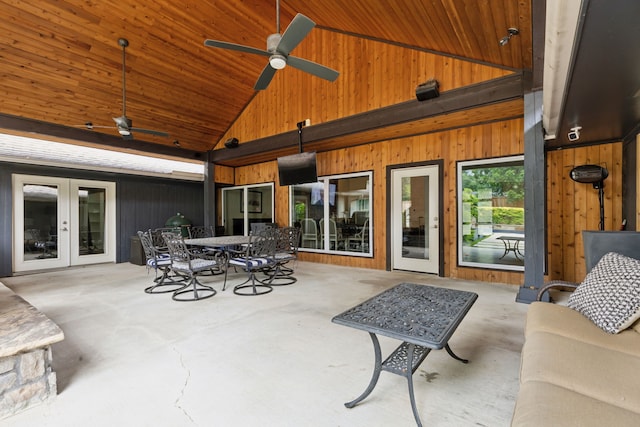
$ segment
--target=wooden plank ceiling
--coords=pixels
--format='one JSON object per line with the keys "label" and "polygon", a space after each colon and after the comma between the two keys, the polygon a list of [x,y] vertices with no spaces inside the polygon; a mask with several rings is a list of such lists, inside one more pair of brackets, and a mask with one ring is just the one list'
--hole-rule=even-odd
{"label": "wooden plank ceiling", "polygon": [[[122,51],[117,39],[123,37],[129,40],[126,56],[127,115],[136,127],[169,132],[169,139],[134,132],[135,139],[147,150],[162,146],[165,151],[177,141],[182,149],[203,152],[213,148],[256,94],[253,86],[266,61],[265,57],[204,47],[202,42],[208,38],[263,48],[267,35],[276,32],[276,1],[254,0],[233,0],[206,2],[199,0],[172,1],[160,0],[103,0],[96,2],[81,0],[43,0],[36,2],[0,0],[0,114],[25,118],[68,127],[70,138],[91,141],[91,134],[99,133],[119,138],[112,118],[122,116]],[[349,35],[351,40],[370,39],[412,49],[445,54],[517,71],[532,69],[531,2],[507,0],[355,0],[341,2],[326,0],[283,0],[280,5],[282,32],[296,13],[303,13],[318,23],[313,32],[336,32]],[[323,49],[354,50],[358,45],[322,46],[319,38],[307,37],[305,52],[318,52],[305,58],[316,61]],[[519,27],[520,35],[512,39],[508,49],[499,47],[498,40],[507,34],[507,27]],[[326,65],[340,71],[343,55],[332,55],[334,62]],[[82,127],[87,121],[96,126],[92,131]]]}

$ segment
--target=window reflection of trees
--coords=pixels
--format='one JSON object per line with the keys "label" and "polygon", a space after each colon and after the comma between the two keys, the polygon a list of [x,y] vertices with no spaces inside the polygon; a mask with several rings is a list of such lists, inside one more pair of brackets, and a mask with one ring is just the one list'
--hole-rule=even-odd
{"label": "window reflection of trees", "polygon": [[458,211],[458,260],[460,265],[516,270],[523,270],[524,236],[524,167],[522,155],[506,158],[458,162],[458,192],[459,196]]}

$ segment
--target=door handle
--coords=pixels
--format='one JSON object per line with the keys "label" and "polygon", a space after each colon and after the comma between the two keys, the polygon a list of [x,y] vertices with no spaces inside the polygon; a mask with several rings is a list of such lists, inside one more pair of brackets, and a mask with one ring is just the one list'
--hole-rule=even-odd
{"label": "door handle", "polygon": [[68,228],[66,227],[64,227],[60,230],[63,231],[68,231]]}

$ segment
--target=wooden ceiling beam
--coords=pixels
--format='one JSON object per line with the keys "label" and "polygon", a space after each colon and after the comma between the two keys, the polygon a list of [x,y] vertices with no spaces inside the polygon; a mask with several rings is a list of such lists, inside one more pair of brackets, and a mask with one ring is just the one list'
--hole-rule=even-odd
{"label": "wooden ceiling beam", "polygon": [[[344,137],[373,130],[411,123],[423,119],[508,101],[523,97],[524,89],[524,73],[516,73],[504,77],[473,85],[451,90],[443,93],[437,98],[421,102],[416,100],[409,101],[305,128],[303,132],[303,146]],[[278,154],[298,146],[298,131],[294,130],[267,137],[241,143],[238,147],[231,149],[226,148],[213,150],[209,159],[214,163],[233,166],[252,164],[254,159],[262,161],[276,159]]]}
{"label": "wooden ceiling beam", "polygon": [[31,134],[36,138],[40,135],[67,142],[75,140],[83,143],[94,144],[115,151],[135,151],[164,156],[169,156],[193,160],[204,158],[203,153],[190,150],[142,141],[138,139],[128,140],[115,136],[83,129],[64,126],[6,114],[0,113],[0,129],[5,129],[12,133]]}

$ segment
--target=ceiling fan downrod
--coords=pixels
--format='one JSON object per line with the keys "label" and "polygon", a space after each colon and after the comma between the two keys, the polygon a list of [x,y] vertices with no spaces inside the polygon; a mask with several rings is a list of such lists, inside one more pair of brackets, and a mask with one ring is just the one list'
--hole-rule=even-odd
{"label": "ceiling fan downrod", "polygon": [[129,43],[127,39],[123,38],[119,38],[118,43],[122,48],[122,65],[123,63],[122,70],[122,105],[123,117],[126,117],[126,57],[125,50]]}

